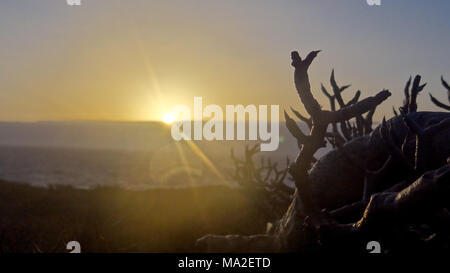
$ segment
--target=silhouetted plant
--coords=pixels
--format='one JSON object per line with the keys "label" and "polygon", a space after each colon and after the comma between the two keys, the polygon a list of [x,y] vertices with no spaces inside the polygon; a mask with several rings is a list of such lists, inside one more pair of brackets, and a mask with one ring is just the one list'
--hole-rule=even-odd
{"label": "silhouetted plant", "polygon": [[[433,246],[446,247],[450,245],[449,237],[445,237],[445,227],[450,227],[450,214],[446,208],[450,187],[450,148],[447,143],[450,130],[450,114],[435,112],[417,112],[417,97],[427,84],[420,85],[420,76],[415,77],[411,87],[411,79],[406,83],[404,103],[397,118],[386,121],[372,131],[371,124],[373,113],[378,105],[390,96],[390,92],[385,89],[375,96],[359,101],[359,92],[346,104],[340,94],[349,86],[339,87],[334,78],[334,70],[330,80],[335,95],[330,94],[322,84],[322,92],[329,98],[331,111],[323,110],[314,97],[310,89],[308,69],[320,51],[311,51],[304,60],[296,51],[292,53],[292,64],[295,68],[294,79],[298,94],[310,117],[305,117],[293,109],[294,115],[307,124],[310,132],[305,134],[285,111],[286,126],[297,141],[300,151],[295,161],[288,169],[296,184],[294,198],[285,214],[276,224],[270,233],[251,236],[239,236],[225,237],[208,235],[197,241],[204,249],[217,251],[221,243],[228,252],[243,249],[250,251],[276,251],[359,250],[362,244],[371,238],[390,239],[390,249],[410,250],[419,245],[427,244],[431,240],[411,238],[411,229],[417,230],[417,224],[426,224],[428,228],[421,228],[420,235],[437,234],[442,241],[433,240]],[[314,155],[332,137],[335,148],[316,162]],[[371,132],[368,136],[363,119],[369,120]],[[340,133],[336,128],[339,122],[342,128]],[[343,197],[343,200],[335,200],[337,196]],[[367,118],[361,116],[369,111]],[[331,124],[332,132],[327,130]],[[340,108],[336,110],[336,101]],[[363,186],[359,192],[360,182]],[[354,117],[355,123],[350,122]]]}
{"label": "silhouetted plant", "polygon": [[244,152],[244,159],[237,158],[234,153],[234,149],[231,149],[231,158],[234,164],[235,170],[233,178],[240,185],[253,191],[259,192],[260,199],[255,200],[264,212],[268,213],[271,220],[275,220],[281,217],[282,213],[284,212],[291,201],[291,196],[293,192],[293,188],[289,187],[285,182],[290,162],[289,158],[286,158],[286,166],[281,168],[278,166],[279,162],[274,162],[269,158],[259,157],[259,165],[256,161],[255,157],[259,151],[259,144],[256,144],[252,147],[246,144]]}

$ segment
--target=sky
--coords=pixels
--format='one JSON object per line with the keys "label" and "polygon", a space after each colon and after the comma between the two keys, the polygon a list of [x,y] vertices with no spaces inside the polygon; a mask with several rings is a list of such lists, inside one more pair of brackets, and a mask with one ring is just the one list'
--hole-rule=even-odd
{"label": "sky", "polygon": [[320,82],[329,87],[329,77],[333,67],[339,84],[353,84],[344,97],[351,98],[355,91],[361,89],[363,98],[372,95],[386,87],[394,94],[377,110],[376,119],[392,115],[392,107],[401,105],[403,88],[410,75],[420,74],[428,85],[419,98],[419,110],[437,110],[427,97],[430,92],[445,102],[446,93],[440,82],[441,74],[450,81],[450,19],[450,0],[382,0],[382,5],[378,7],[367,5],[366,0],[170,0],[161,1],[141,0],[82,0],[82,6],[68,6],[65,0],[1,0],[0,6],[0,121],[70,120],[125,120],[134,121],[159,120],[178,103],[192,106],[194,96],[202,96],[204,104],[256,104],[279,104],[281,110],[293,107],[305,113],[293,86],[293,69],[290,65],[290,52],[297,49],[302,56],[315,49],[323,50],[310,68],[309,72],[313,93],[325,109],[329,102],[320,92]]}

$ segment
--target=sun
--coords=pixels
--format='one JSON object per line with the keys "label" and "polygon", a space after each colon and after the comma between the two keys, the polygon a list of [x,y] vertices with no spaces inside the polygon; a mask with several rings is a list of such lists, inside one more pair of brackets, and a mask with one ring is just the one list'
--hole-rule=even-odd
{"label": "sun", "polygon": [[176,118],[175,114],[171,112],[168,112],[164,114],[162,118],[162,122],[164,122],[164,123],[169,125],[173,123],[174,121],[175,123]]}

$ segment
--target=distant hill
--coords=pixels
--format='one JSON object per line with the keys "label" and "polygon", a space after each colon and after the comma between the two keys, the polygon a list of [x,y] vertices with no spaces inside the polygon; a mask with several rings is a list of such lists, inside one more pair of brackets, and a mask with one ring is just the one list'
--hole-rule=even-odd
{"label": "distant hill", "polygon": [[0,145],[9,146],[57,147],[85,148],[90,149],[107,149],[130,150],[151,150],[161,145],[170,141],[170,128],[159,122],[128,122],[78,121],[68,121],[52,122],[44,121],[42,122],[31,122],[27,123],[11,122],[0,122]]}
{"label": "distant hill", "polygon": [[[122,150],[129,150],[150,151],[167,144],[173,142],[170,133],[170,127],[160,122],[118,122],[96,121],[43,121],[39,122],[0,122],[0,146],[7,146],[57,147],[93,149]],[[289,133],[284,123],[280,123],[280,145],[277,151],[273,152],[264,152],[271,155],[295,156],[298,151],[296,141]],[[213,146],[222,147],[228,151],[231,146],[243,144],[243,141],[195,141],[202,146]],[[307,133],[306,125],[300,123],[300,127]]]}

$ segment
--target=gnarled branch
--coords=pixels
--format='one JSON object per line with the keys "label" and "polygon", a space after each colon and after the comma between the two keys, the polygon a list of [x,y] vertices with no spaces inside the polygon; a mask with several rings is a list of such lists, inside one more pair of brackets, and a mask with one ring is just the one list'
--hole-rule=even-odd
{"label": "gnarled branch", "polygon": [[[367,98],[354,104],[347,106],[337,98],[343,90],[349,86],[339,88],[334,79],[334,71],[330,79],[335,92],[335,96],[342,108],[336,111],[330,111],[322,110],[319,104],[312,94],[307,71],[313,60],[320,51],[311,51],[303,61],[297,51],[291,53],[292,63],[295,69],[294,78],[297,91],[301,100],[312,119],[312,126],[309,137],[310,141],[304,144],[301,149],[293,166],[291,167],[290,172],[293,177],[305,209],[306,214],[310,216],[314,225],[319,225],[322,221],[319,208],[315,203],[313,198],[308,174],[314,154],[319,148],[323,147],[328,125],[335,122],[343,122],[356,116],[361,115],[374,108],[390,96],[389,91],[384,90],[375,96]],[[298,131],[295,132],[298,136]]]}

